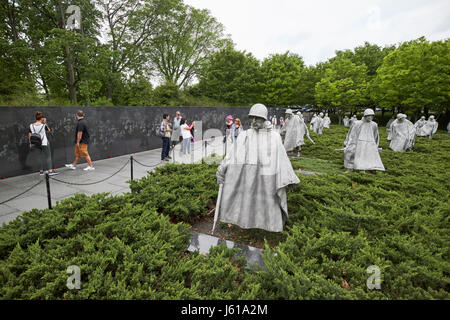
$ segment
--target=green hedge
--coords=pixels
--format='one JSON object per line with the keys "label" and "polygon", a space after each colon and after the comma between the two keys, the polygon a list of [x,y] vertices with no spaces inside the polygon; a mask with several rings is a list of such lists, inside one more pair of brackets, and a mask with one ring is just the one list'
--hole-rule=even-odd
{"label": "green hedge", "polygon": [[[167,216],[157,214],[155,210],[146,209],[141,205],[131,205],[129,196],[107,197],[105,193],[89,197],[79,195],[65,200],[51,210],[33,210],[0,229],[0,298],[5,299],[206,299],[235,299],[239,297],[240,291],[238,284],[241,280],[245,264],[244,259],[234,257],[236,252],[223,246],[217,247],[206,257],[197,253],[186,253],[190,237],[187,226],[182,224],[171,224]],[[66,283],[68,276],[65,271],[69,265],[78,265],[81,270],[81,290],[67,290]]]}

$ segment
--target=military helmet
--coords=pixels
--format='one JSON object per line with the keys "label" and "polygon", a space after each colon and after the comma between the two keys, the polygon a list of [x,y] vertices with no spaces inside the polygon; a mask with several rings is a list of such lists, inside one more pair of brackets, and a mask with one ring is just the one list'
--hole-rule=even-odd
{"label": "military helmet", "polygon": [[362,116],[374,116],[375,114],[373,110],[374,109],[369,108],[364,111],[364,115]]}
{"label": "military helmet", "polygon": [[287,110],[286,108],[285,114],[291,114],[292,115],[293,114],[292,109],[288,108]]}
{"label": "military helmet", "polygon": [[252,106],[249,112],[249,116],[253,116],[262,118],[265,120],[267,120],[268,111],[266,107],[262,104],[256,104]]}

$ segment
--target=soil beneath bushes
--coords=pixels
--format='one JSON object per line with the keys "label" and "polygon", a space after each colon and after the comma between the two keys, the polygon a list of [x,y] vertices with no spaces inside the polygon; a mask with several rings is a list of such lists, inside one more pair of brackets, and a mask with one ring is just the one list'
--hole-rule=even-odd
{"label": "soil beneath bushes", "polygon": [[[218,222],[215,229],[213,236],[223,239],[262,249],[264,249],[265,240],[267,240],[269,246],[273,248],[278,246],[278,244],[285,238],[279,233],[275,233],[257,229],[252,229],[246,230],[234,225]],[[192,228],[192,231],[205,234],[212,235],[211,233],[214,221],[214,209],[210,214],[199,219],[190,224]]]}

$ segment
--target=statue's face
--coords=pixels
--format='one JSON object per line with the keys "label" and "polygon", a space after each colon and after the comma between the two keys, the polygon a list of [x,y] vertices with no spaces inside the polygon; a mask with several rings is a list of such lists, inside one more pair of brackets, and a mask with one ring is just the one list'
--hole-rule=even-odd
{"label": "statue's face", "polygon": [[397,121],[401,123],[404,121],[404,118],[398,118]]}
{"label": "statue's face", "polygon": [[365,116],[363,117],[364,121],[368,122],[372,121],[374,116],[372,115],[367,115],[369,116]]}
{"label": "statue's face", "polygon": [[258,117],[250,116],[251,126],[251,128],[258,130],[264,128],[264,124],[265,120],[262,118]]}
{"label": "statue's face", "polygon": [[286,114],[286,119],[287,119],[291,118],[292,114]]}

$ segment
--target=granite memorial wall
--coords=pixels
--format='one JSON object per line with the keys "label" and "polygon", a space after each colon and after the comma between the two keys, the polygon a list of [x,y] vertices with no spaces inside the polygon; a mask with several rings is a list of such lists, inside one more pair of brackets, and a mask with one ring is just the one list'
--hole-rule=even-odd
{"label": "granite memorial wall", "polygon": [[[76,111],[80,109],[84,111],[89,125],[90,137],[89,151],[92,161],[160,148],[161,148],[161,139],[156,136],[156,127],[161,124],[163,114],[167,113],[173,118],[178,110],[189,122],[202,120],[202,132],[214,128],[224,132],[226,116],[231,115],[235,118],[240,118],[245,129],[249,128],[248,113],[250,108],[244,107],[142,107],[137,106],[117,107],[32,107],[17,107],[1,106],[0,111],[0,117],[3,123],[0,127],[0,177],[8,177],[35,172],[39,171],[39,161],[37,152],[29,150],[28,135],[29,125],[34,122],[36,111],[42,111],[52,132],[48,134],[52,156],[53,164],[57,169],[74,160],[74,147],[76,119]],[[283,109],[269,108],[269,115],[276,114],[278,118],[285,115]]]}

